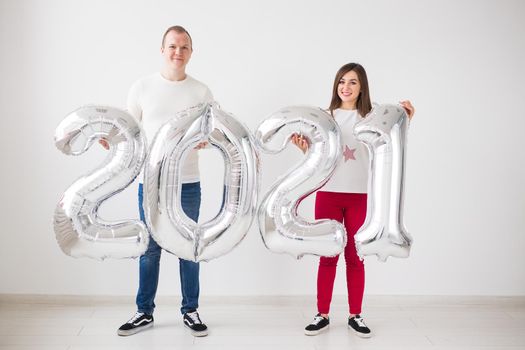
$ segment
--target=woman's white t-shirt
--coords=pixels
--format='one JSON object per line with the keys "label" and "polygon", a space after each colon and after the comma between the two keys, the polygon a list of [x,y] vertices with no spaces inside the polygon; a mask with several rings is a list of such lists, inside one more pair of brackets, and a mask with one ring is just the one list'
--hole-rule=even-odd
{"label": "woman's white t-shirt", "polygon": [[343,147],[343,156],[338,164],[334,173],[327,183],[318,191],[352,193],[367,193],[368,183],[368,178],[369,156],[367,147],[355,138],[353,131],[355,123],[362,119],[357,110],[350,110],[336,109],[334,112],[334,118],[341,130]]}

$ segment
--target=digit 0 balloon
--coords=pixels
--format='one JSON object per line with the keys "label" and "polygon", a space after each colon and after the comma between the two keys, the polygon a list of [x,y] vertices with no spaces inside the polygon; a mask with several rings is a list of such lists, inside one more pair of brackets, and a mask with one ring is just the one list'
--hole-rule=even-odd
{"label": "digit 0 balloon", "polygon": [[[208,261],[227,253],[242,241],[247,233],[254,217],[257,203],[258,185],[257,153],[250,130],[219,107],[217,103],[209,103],[181,112],[160,128],[152,143],[145,167],[146,180],[145,185],[145,211],[146,221],[156,242],[164,249],[184,259],[194,261]],[[206,140],[221,153],[225,162],[224,187],[224,201],[219,213],[216,217],[204,223],[196,223],[184,214],[181,204],[181,172],[185,155],[198,144]]]}

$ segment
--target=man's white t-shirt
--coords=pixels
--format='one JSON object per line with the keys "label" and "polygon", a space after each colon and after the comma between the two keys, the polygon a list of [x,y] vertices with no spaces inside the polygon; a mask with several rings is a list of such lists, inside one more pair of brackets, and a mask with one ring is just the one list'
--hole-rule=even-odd
{"label": "man's white t-shirt", "polygon": [[[163,124],[174,117],[177,113],[204,102],[211,102],[213,99],[212,93],[206,85],[199,81],[188,75],[181,81],[172,81],[165,79],[159,72],[145,77],[135,82],[130,89],[128,96],[127,107],[129,113],[137,119],[141,124],[146,136],[149,148],[157,132]],[[198,182],[200,178],[198,164],[198,150],[192,149],[187,156],[182,171],[182,183]]]}

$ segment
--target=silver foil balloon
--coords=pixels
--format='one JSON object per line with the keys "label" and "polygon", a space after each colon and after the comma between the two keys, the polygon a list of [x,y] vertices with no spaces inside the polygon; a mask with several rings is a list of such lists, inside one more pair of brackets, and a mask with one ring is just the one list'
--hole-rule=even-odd
{"label": "silver foil balloon", "polygon": [[[146,175],[144,205],[147,223],[155,240],[161,247],[183,259],[194,261],[208,261],[227,253],[243,240],[255,216],[258,190],[258,158],[250,131],[231,115],[221,110],[215,102],[201,105],[181,112],[160,128],[154,139],[146,162],[145,171]],[[181,170],[187,153],[202,141],[207,141],[222,153],[225,163],[224,186],[225,193],[223,206],[216,217],[207,222],[199,224],[188,218],[181,207]]]}
{"label": "silver foil balloon", "polygon": [[149,240],[147,227],[139,220],[130,220],[111,222],[99,218],[98,209],[101,203],[126,188],[138,175],[145,159],[146,151],[146,141],[144,135],[135,119],[124,111],[115,108],[103,106],[85,106],[71,113],[60,123],[55,132],[55,143],[58,149],[69,155],[80,155],[90,148],[97,139],[104,138],[109,142],[110,149],[105,161],[101,166],[78,179],[66,190],[56,208],[54,216],[54,229],[58,243],[65,254],[75,257],[88,257],[97,259],[138,257],[146,250]]}
{"label": "silver foil balloon", "polygon": [[365,118],[354,126],[354,133],[357,139],[365,143],[369,150],[370,160],[367,213],[365,222],[355,236],[357,252],[361,258],[367,255],[377,255],[380,261],[385,261],[389,256],[400,257],[408,257],[412,241],[411,237],[404,227],[403,217],[404,181],[408,121],[408,116],[402,107],[395,105],[378,105]]}
{"label": "silver foil balloon", "polygon": [[303,106],[294,106],[280,109],[262,122],[256,133],[256,139],[260,148],[269,153],[279,153],[287,146],[291,137],[294,133],[299,134],[307,139],[310,146],[303,161],[297,166],[279,178],[272,186],[260,204],[258,212],[258,218],[260,233],[266,247],[273,252],[290,254],[296,258],[300,258],[305,254],[310,254],[322,256],[332,256],[342,253],[346,244],[346,232],[344,226],[335,220],[318,220],[312,223],[305,220],[297,214],[297,208],[301,200],[325,184],[333,173],[342,155],[341,131],[335,121],[329,114],[318,108]]}

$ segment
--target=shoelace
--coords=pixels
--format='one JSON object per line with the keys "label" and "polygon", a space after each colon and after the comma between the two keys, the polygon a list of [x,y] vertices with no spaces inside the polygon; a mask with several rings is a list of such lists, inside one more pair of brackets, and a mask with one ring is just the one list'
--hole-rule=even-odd
{"label": "shoelace", "polygon": [[365,324],[363,319],[359,317],[354,317],[354,321],[355,320],[359,327],[363,327],[365,328],[367,327],[366,324]]}
{"label": "shoelace", "polygon": [[187,316],[190,317],[195,324],[200,324],[202,323],[197,312],[195,311],[196,312],[188,313],[187,312]]}
{"label": "shoelace", "polygon": [[315,316],[314,319],[313,324],[317,325],[319,323],[325,318],[321,316]]}
{"label": "shoelace", "polygon": [[126,323],[133,323],[139,318],[145,314],[140,312],[135,312],[137,313]]}

